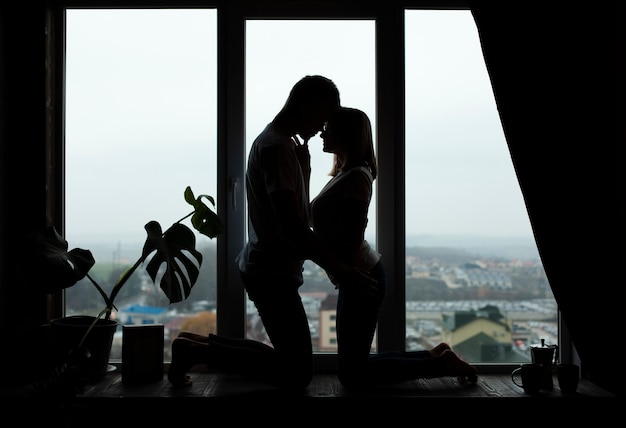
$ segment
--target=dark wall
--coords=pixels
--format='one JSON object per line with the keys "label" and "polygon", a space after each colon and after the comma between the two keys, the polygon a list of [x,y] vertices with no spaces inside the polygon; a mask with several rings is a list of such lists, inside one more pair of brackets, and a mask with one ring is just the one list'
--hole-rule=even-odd
{"label": "dark wall", "polygon": [[[3,327],[3,343],[16,345],[12,353],[10,347],[3,346],[0,358],[15,359],[23,341],[33,340],[27,333],[45,319],[45,302],[44,298],[23,300],[27,297],[19,275],[14,268],[20,255],[18,251],[20,239],[31,230],[44,224],[46,220],[45,202],[46,198],[45,159],[45,37],[43,2],[18,2],[14,5],[3,2],[0,8],[0,317]],[[31,356],[25,352],[17,358],[26,360]]]}

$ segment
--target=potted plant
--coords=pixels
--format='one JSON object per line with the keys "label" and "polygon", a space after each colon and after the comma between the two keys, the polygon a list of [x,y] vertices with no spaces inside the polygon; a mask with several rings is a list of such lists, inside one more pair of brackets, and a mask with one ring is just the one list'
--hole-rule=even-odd
{"label": "potted plant", "polygon": [[[52,225],[33,235],[29,245],[31,257],[26,257],[28,282],[36,291],[48,294],[71,287],[85,277],[96,287],[103,300],[103,307],[97,315],[84,315],[59,318],[50,322],[52,342],[56,355],[60,355],[61,362],[69,369],[79,370],[79,376],[97,379],[106,373],[113,335],[117,327],[117,321],[111,319],[111,312],[116,311],[115,298],[139,266],[143,265],[155,286],[159,285],[171,303],[183,301],[188,297],[198,277],[203,255],[194,247],[196,242],[194,232],[182,222],[189,217],[194,230],[212,239],[223,233],[223,226],[218,216],[202,200],[206,199],[215,207],[214,199],[207,195],[196,196],[188,186],[184,193],[185,201],[193,207],[192,211],[163,231],[158,221],[150,221],[145,226],[147,237],[141,254],[137,261],[118,278],[109,295],[88,272],[96,262],[90,250],[75,248],[70,250],[67,242]],[[68,330],[70,335],[63,336]]]}

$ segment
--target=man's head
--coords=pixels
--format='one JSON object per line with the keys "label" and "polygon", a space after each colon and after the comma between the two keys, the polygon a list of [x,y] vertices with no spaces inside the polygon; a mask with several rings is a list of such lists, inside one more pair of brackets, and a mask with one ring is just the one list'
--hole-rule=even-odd
{"label": "man's head", "polygon": [[305,141],[321,131],[331,111],[336,107],[340,105],[340,97],[338,89],[332,80],[319,75],[309,75],[304,77],[294,85],[283,108],[283,112],[292,119],[295,131]]}

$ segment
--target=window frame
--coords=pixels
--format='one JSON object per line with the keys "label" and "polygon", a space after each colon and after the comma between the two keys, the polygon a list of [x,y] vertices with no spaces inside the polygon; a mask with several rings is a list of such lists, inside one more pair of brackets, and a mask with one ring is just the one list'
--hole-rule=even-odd
{"label": "window frame", "polygon": [[[294,2],[275,0],[257,0],[201,1],[197,0],[165,1],[50,0],[47,26],[52,30],[46,54],[53,65],[49,69],[47,86],[54,102],[48,112],[48,144],[53,155],[53,168],[49,174],[50,190],[47,203],[48,212],[60,223],[60,230],[64,230],[64,116],[64,65],[65,9],[70,8],[217,8],[217,210],[226,227],[225,234],[217,240],[217,275],[217,334],[239,337],[245,337],[245,295],[235,260],[245,239],[245,196],[243,188],[245,169],[245,22],[250,19],[366,19],[375,21],[376,113],[376,141],[394,141],[377,147],[380,170],[389,172],[378,177],[377,187],[377,247],[387,260],[388,294],[381,313],[377,335],[379,351],[404,349],[406,332],[405,279],[405,159],[404,11],[408,9],[444,9],[469,10],[469,1],[414,1],[384,2],[336,1]],[[321,353],[315,355],[318,371],[330,371],[335,364],[336,354]],[[48,319],[62,315],[64,311],[63,297],[61,293],[52,297],[48,310]],[[509,373],[515,365],[477,363],[483,373]],[[562,352],[570,349],[567,330],[559,321],[559,345]]]}

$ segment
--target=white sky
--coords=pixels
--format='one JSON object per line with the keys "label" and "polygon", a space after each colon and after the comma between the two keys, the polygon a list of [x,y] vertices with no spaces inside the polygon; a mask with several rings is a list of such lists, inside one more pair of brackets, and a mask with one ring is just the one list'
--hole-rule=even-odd
{"label": "white sky", "polygon": [[[191,211],[182,196],[187,184],[196,192],[216,196],[216,78],[215,11],[206,10],[133,10],[121,11],[73,10],[68,12],[66,124],[67,157],[66,210],[67,237],[70,244],[98,236],[109,240],[144,239],[143,225],[150,220],[158,220],[164,228]],[[406,67],[407,234],[433,235],[466,234],[493,237],[532,237],[531,229],[498,118],[473,19],[468,11],[412,11],[407,14]],[[292,85],[305,74],[322,74],[334,80],[341,92],[342,104],[364,110],[374,121],[374,21],[260,21],[247,23],[247,140],[248,144],[282,106]],[[327,181],[331,156],[322,152],[318,136],[309,142],[313,160],[312,195]]]}

